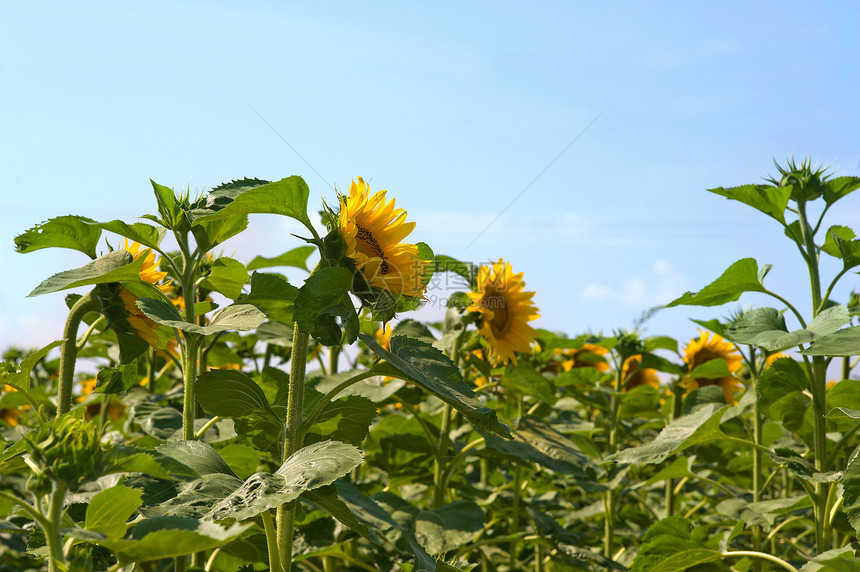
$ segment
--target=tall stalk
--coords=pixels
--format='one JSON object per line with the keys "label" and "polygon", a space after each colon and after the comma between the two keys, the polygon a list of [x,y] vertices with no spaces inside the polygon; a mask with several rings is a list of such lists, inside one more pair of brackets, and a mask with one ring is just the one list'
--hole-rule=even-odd
{"label": "tall stalk", "polygon": [[[824,356],[812,356],[812,370],[808,372],[811,387],[814,423],[814,454],[816,471],[825,473],[827,460],[827,445],[825,412],[826,364]],[[808,223],[805,200],[798,200],[798,216],[804,252],[810,278],[812,305],[813,311],[812,316],[813,320],[822,308],[821,284],[818,263],[818,254],[815,244],[812,230]],[[827,530],[827,500],[830,484],[818,482],[814,485],[815,496],[814,501],[816,547],[819,554],[829,549],[829,534]]]}
{"label": "tall stalk", "polygon": [[[299,449],[302,436],[301,429],[307,357],[309,334],[299,328],[298,324],[294,324],[294,330],[291,354],[291,364],[285,425],[285,434],[282,461],[284,462]],[[276,514],[276,538],[280,553],[280,566],[282,572],[291,572],[292,558],[293,535],[296,501],[292,501],[278,507]]]}

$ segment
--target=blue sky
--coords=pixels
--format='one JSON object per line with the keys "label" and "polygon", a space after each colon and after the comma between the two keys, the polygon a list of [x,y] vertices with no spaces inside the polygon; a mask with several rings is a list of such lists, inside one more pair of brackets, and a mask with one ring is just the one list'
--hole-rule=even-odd
{"label": "blue sky", "polygon": [[[110,3],[0,2],[0,274],[0,347],[45,343],[60,336],[64,311],[62,295],[24,298],[47,275],[84,264],[87,257],[74,251],[46,250],[23,255],[14,252],[13,237],[43,219],[71,213],[103,220],[135,217],[155,210],[149,179],[199,192],[240,176],[277,179],[298,173],[310,184],[312,209],[359,174],[394,197],[418,225],[411,238],[428,242],[435,251],[478,263],[503,257],[522,273],[543,314],[537,326],[576,334],[630,325],[645,309],[706,285],[737,259],[750,256],[774,265],[767,284],[805,309],[808,305],[807,281],[798,257],[772,220],[703,190],[757,181],[773,170],[771,159],[810,156],[841,174],[860,174],[860,114],[857,103],[858,7],[854,2],[806,3],[540,3],[478,2],[465,4],[367,3],[186,2]],[[225,253],[246,262],[258,254],[273,256],[298,245],[289,219],[255,215],[249,231],[225,245]],[[648,332],[686,339],[697,333],[689,319],[725,316],[729,309],[676,308],[660,312],[647,324]],[[851,225],[860,213],[860,198],[851,196],[828,221]],[[598,114],[600,118],[524,192],[523,191]],[[857,286],[852,273],[840,295]],[[518,196],[514,204],[478,236]]]}

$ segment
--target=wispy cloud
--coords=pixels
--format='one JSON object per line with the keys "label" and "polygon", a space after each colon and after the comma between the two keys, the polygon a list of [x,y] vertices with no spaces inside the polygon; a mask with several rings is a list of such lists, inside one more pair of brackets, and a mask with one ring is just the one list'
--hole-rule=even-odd
{"label": "wispy cloud", "polygon": [[588,302],[612,303],[641,308],[658,305],[666,304],[684,292],[688,281],[685,275],[665,260],[657,260],[649,270],[641,275],[621,276],[618,283],[610,284],[599,281],[593,281],[587,284],[580,292],[581,299]]}

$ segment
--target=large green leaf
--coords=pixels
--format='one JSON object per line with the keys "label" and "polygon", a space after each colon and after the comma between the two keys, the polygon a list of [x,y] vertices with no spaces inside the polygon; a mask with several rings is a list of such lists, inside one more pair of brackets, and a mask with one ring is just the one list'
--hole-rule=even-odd
{"label": "large green leaf", "polygon": [[802,355],[823,356],[844,357],[860,355],[860,327],[849,327],[819,338],[807,349],[800,351]]}
{"label": "large green leaf", "polygon": [[242,302],[230,305],[215,312],[206,326],[202,326],[184,321],[181,316],[173,305],[164,301],[147,298],[142,298],[135,303],[144,314],[155,322],[169,327],[197,334],[208,335],[224,331],[232,330],[245,331],[254,329],[262,323],[266,315],[256,306]]}
{"label": "large green leaf", "polygon": [[782,423],[789,431],[805,434],[811,432],[812,426],[804,427],[806,414],[811,402],[811,398],[808,394],[808,379],[801,365],[791,358],[782,358],[776,360],[762,375],[758,381],[756,388],[762,413],[768,417]]}
{"label": "large green leaf", "polygon": [[251,277],[250,284],[250,294],[240,300],[244,303],[252,304],[263,310],[271,321],[278,321],[292,324],[294,320],[292,312],[293,302],[298,293],[298,288],[288,283],[287,279],[283,275],[272,273],[262,273],[254,272]]}
{"label": "large green leaf", "polygon": [[94,222],[93,224],[100,228],[127,238],[144,246],[150,248],[158,248],[166,232],[164,228],[155,227],[144,223],[135,223],[129,224],[120,220],[114,220],[107,222]]}
{"label": "large green leaf", "polygon": [[736,343],[758,346],[772,352],[780,351],[813,341],[836,331],[851,320],[846,306],[838,305],[826,309],[820,313],[803,329],[788,332],[782,314],[774,308],[759,308],[747,311],[741,317],[726,328],[724,333],[726,338]]}
{"label": "large green leaf", "polygon": [[784,215],[791,193],[791,189],[787,187],[778,187],[770,185],[757,185],[750,184],[731,188],[717,187],[708,191],[748,205],[784,224],[785,220]]}
{"label": "large green leaf", "polygon": [[207,517],[216,520],[228,518],[243,520],[297,498],[302,492],[330,484],[337,478],[346,474],[362,462],[362,456],[358,449],[353,446],[333,441],[323,441],[303,448],[291,455],[283,465],[274,473],[256,473],[246,480],[240,488],[212,508]]}
{"label": "large green leaf", "polygon": [[198,401],[205,412],[223,417],[234,418],[246,416],[256,412],[270,418],[276,423],[281,423],[273,411],[262,389],[251,377],[241,371],[222,369],[216,369],[201,374],[198,378]]}
{"label": "large green leaf", "polygon": [[[232,217],[242,217],[252,214],[278,214],[287,216],[298,220],[309,227],[311,223],[307,215],[307,205],[309,194],[309,188],[303,179],[298,176],[293,176],[257,187],[242,187],[232,200],[228,202],[221,208],[216,209],[213,205],[209,204],[198,210],[192,211],[195,225]],[[222,193],[217,197],[223,199]]]}
{"label": "large green leaf", "polygon": [[140,270],[145,261],[144,256],[134,260],[132,254],[125,250],[116,250],[106,254],[80,268],[58,273],[45,280],[32,291],[27,297],[31,297],[77,287],[91,285],[117,282],[134,281],[141,282]]}
{"label": "large green leaf", "polygon": [[642,545],[631,566],[630,572],[682,572],[693,566],[721,559],[721,553],[706,547],[692,537],[692,524],[681,516],[672,516],[661,520],[648,529],[642,541]]}
{"label": "large green leaf", "polygon": [[512,458],[536,463],[553,471],[575,477],[583,483],[592,480],[587,473],[588,460],[585,454],[581,452],[569,438],[554,429],[548,424],[534,417],[526,416],[521,419],[518,428],[512,431],[514,440],[507,440],[485,433],[484,438],[487,447]]}
{"label": "large green leaf", "polygon": [[488,432],[496,433],[508,438],[512,438],[507,426],[499,422],[495,411],[484,406],[469,386],[464,382],[459,370],[448,357],[431,345],[423,341],[405,336],[392,336],[390,343],[391,351],[384,350],[371,335],[359,334],[361,341],[377,355],[386,360],[391,367],[390,369],[383,364],[378,365],[381,375],[390,375],[400,377],[417,385],[430,392],[459,411],[474,425]]}
{"label": "large green leaf", "polygon": [[670,455],[684,450],[694,445],[709,441],[720,439],[726,437],[719,427],[722,417],[730,407],[716,404],[707,404],[689,414],[676,419],[662,430],[658,436],[651,442],[641,446],[625,449],[607,457],[604,462],[631,463],[642,463],[653,464],[661,462]]}
{"label": "large green leaf", "polygon": [[53,218],[39,224],[14,238],[16,252],[26,253],[45,248],[54,247],[74,249],[88,255],[92,259],[97,258],[95,249],[101,235],[101,230],[90,223],[96,222],[86,217],[70,215]]}
{"label": "large green leaf", "polygon": [[249,275],[247,270],[243,264],[236,260],[228,257],[219,257],[213,264],[210,273],[202,283],[204,287],[222,294],[228,298],[235,300],[241,296],[243,286],[248,282]]}
{"label": "large green leaf", "polygon": [[484,513],[477,504],[469,500],[458,500],[434,510],[423,510],[416,516],[414,525],[416,541],[431,555],[440,555],[459,548],[473,541],[482,530],[485,522]]}
{"label": "large green leaf", "polygon": [[87,506],[86,513],[86,529],[100,533],[110,538],[119,538],[125,535],[127,527],[127,521],[136,511],[141,504],[141,491],[129,488],[122,485],[117,485],[100,492],[93,497]]}
{"label": "large green leaf", "polygon": [[330,402],[325,408],[309,431],[311,435],[318,435],[322,438],[345,442],[356,446],[360,445],[368,433],[370,425],[377,414],[377,408],[374,402],[364,397],[356,396],[345,396]]}
{"label": "large green leaf", "polygon": [[[348,505],[338,497],[337,490],[334,486],[327,486],[304,492],[301,496],[303,500],[329,513],[339,521],[364,537],[374,542],[380,542],[376,531],[361,522],[353,513]],[[371,503],[370,499],[366,499]]]}
{"label": "large green leaf", "polygon": [[223,545],[238,537],[253,525],[236,523],[226,529],[215,523],[180,517],[155,517],[143,521],[135,526],[131,539],[106,539],[97,543],[112,551],[120,563],[140,562],[173,557],[212,549]]}
{"label": "large green leaf", "polygon": [[842,481],[844,502],[844,508],[849,520],[854,528],[858,539],[860,539],[860,455],[856,455],[849,463],[844,472]]}
{"label": "large green leaf", "polygon": [[682,305],[715,306],[738,300],[741,294],[745,292],[762,292],[766,291],[761,281],[771,266],[767,264],[760,272],[756,261],[751,258],[745,258],[734,263],[716,280],[696,293],[688,292],[668,304],[667,307]]}
{"label": "large green leaf", "polygon": [[341,330],[336,320],[339,316],[346,331],[348,344],[354,342],[359,330],[359,323],[349,292],[353,282],[353,273],[347,269],[338,267],[324,267],[316,270],[299,290],[294,302],[294,318],[299,327],[308,332],[320,343],[327,346],[339,345],[341,341]]}
{"label": "large green leaf", "polygon": [[558,398],[555,393],[555,389],[550,381],[538,372],[534,367],[521,360],[516,366],[507,370],[501,379],[500,382],[503,387],[513,390],[523,395],[534,397],[547,404],[553,405],[557,402]]}
{"label": "large green leaf", "polygon": [[824,188],[823,197],[826,203],[830,205],[859,188],[860,188],[860,177],[848,176],[831,178],[823,183]]}
{"label": "large green leaf", "polygon": [[212,446],[198,440],[181,440],[160,445],[155,449],[161,454],[172,458],[193,470],[200,475],[219,474],[235,475],[224,460]]}
{"label": "large green leaf", "polygon": [[276,257],[268,258],[260,256],[256,256],[251,262],[247,264],[247,269],[253,271],[261,268],[278,267],[295,267],[308,271],[307,260],[312,253],[317,249],[313,246],[301,246],[288,251]]}
{"label": "large green leaf", "polygon": [[172,189],[150,180],[155,194],[158,210],[161,217],[161,223],[169,229],[176,230],[181,232],[187,230],[187,218],[176,198],[175,192]]}

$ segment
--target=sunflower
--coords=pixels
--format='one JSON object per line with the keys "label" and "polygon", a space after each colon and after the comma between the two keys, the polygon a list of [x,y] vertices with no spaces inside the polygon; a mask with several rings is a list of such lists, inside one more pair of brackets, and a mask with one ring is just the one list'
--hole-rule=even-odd
{"label": "sunflower", "polygon": [[128,239],[125,239],[122,248],[132,254],[134,261],[143,256],[145,258],[140,270],[140,275],[141,279],[152,284],[157,286],[162,292],[166,292],[172,289],[171,284],[157,284],[167,276],[167,272],[158,271],[158,260],[154,252],[149,248],[141,250],[142,245],[136,242],[129,244]]}
{"label": "sunflower", "polygon": [[629,391],[636,387],[643,385],[648,385],[658,389],[660,385],[660,380],[657,374],[657,370],[652,368],[641,368],[642,357],[640,353],[629,357],[625,360],[622,369],[623,391]]}
{"label": "sunflower", "polygon": [[532,298],[535,292],[524,292],[523,273],[514,274],[510,264],[501,259],[491,266],[480,266],[477,279],[477,292],[467,293],[472,303],[466,309],[470,312],[480,313],[483,320],[478,332],[487,340],[490,348],[490,358],[495,366],[511,361],[516,365],[517,361],[514,352],[528,352],[538,333],[527,323],[539,317],[538,308],[533,305]]}
{"label": "sunflower", "polygon": [[425,291],[424,272],[428,263],[420,258],[418,248],[415,244],[401,243],[414,229],[415,222],[406,223],[406,210],[395,208],[395,200],[385,201],[387,191],[380,191],[370,196],[368,184],[360,176],[357,181],[351,181],[349,197],[340,197],[341,207],[338,227],[347,247],[346,255],[353,260],[369,285],[399,295],[422,297]]}
{"label": "sunflower", "polygon": [[137,297],[123,286],[120,286],[118,294],[127,313],[126,320],[133,331],[152,346],[157,347],[161,345],[157,331],[159,326],[155,322],[145,315],[141,309],[136,305]]}
{"label": "sunflower", "polygon": [[608,352],[607,348],[595,344],[585,343],[581,348],[575,349],[557,349],[556,353],[561,356],[563,360],[561,364],[562,368],[565,372],[575,368],[586,367],[593,367],[602,373],[608,371],[610,367],[604,357]]}
{"label": "sunflower", "polygon": [[383,328],[382,326],[376,331],[374,336],[377,342],[381,347],[387,351],[390,351],[390,340],[392,333],[392,327],[390,323],[386,323]]}
{"label": "sunflower", "polygon": [[[720,335],[714,334],[711,339],[711,333],[700,329],[700,337],[690,341],[684,349],[684,360],[687,366],[687,371],[691,372],[697,367],[714,359],[724,359],[730,373],[736,373],[742,366],[743,358],[733,344],[724,340]],[[685,378],[684,382],[688,392],[698,388],[710,385],[718,385],[723,389],[727,403],[734,403],[734,393],[743,387],[739,380],[731,375],[720,378]]]}

